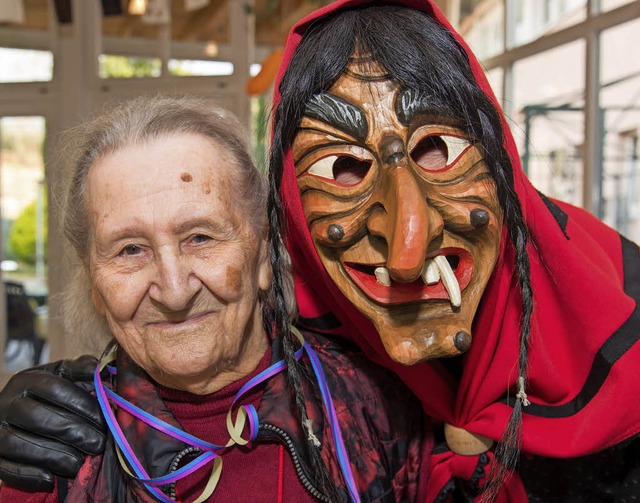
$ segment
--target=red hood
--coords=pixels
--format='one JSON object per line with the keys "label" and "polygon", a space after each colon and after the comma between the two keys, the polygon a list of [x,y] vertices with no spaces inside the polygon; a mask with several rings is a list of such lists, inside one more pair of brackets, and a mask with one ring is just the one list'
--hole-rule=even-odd
{"label": "red hood", "polygon": [[[628,242],[625,262],[621,237],[583,210],[543,199],[524,176],[513,138],[503,117],[504,144],[514,168],[514,183],[531,235],[529,251],[533,289],[535,295],[527,393],[532,405],[525,409],[523,433],[523,451],[542,455],[564,457],[581,455],[597,451],[626,439],[640,430],[640,408],[628,406],[640,379],[640,344],[634,344],[640,335],[640,330],[624,330],[627,325],[639,326],[635,302],[625,291],[625,284],[640,283],[640,270],[632,280],[633,268],[640,269],[637,247]],[[288,230],[287,243],[295,268],[296,292],[301,316],[306,319],[338,319],[326,332],[353,339],[370,358],[394,370],[421,399],[425,410],[431,416],[495,439],[500,439],[512,408],[503,401],[508,389],[513,389],[517,376],[517,362],[521,312],[521,299],[514,270],[514,250],[510,243],[503,242],[501,254],[474,321],[472,347],[464,357],[464,370],[459,384],[450,379],[437,361],[409,367],[400,366],[389,359],[372,324],[349,303],[326,273],[315,251],[303,214],[291,155],[287,152],[280,192]],[[312,21],[336,10],[360,5],[382,3],[363,0],[340,0],[315,12],[297,24],[290,33],[276,84],[276,103],[279,99],[278,85],[295,49]],[[424,11],[451,32],[468,56],[478,83],[493,102],[497,103],[479,63],[463,41],[436,7],[426,0],[403,0],[392,2]]]}

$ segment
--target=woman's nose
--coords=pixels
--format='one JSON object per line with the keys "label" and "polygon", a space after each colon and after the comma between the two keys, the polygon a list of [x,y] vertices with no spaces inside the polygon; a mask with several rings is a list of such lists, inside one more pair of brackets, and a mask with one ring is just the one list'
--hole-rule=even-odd
{"label": "woman's nose", "polygon": [[186,309],[189,305],[191,301],[202,288],[202,284],[195,272],[190,259],[174,252],[161,254],[158,264],[157,271],[157,276],[153,282],[149,290],[150,296],[153,300],[160,303],[172,311],[178,311]]}
{"label": "woman's nose", "polygon": [[428,204],[425,193],[408,163],[404,163],[385,169],[385,177],[379,207],[372,212],[368,222],[368,227],[371,233],[386,240],[388,251],[386,266],[392,279],[401,283],[409,283],[418,279],[423,270],[430,241],[442,233],[444,225],[441,215]]}

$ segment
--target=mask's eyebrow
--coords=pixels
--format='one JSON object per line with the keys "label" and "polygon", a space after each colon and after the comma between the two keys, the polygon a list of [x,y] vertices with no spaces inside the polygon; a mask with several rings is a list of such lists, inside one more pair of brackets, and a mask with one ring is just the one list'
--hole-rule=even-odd
{"label": "mask's eyebrow", "polygon": [[360,141],[364,142],[368,133],[368,125],[366,117],[363,111],[356,106],[341,98],[330,93],[321,93],[313,96],[308,102],[305,108],[305,116],[319,120],[348,134],[354,137]]}
{"label": "mask's eyebrow", "polygon": [[397,93],[394,105],[395,113],[401,124],[408,126],[416,115],[425,114],[435,116],[447,116],[449,115],[445,109],[437,104],[433,98],[426,93],[418,91],[414,89],[404,89]]}

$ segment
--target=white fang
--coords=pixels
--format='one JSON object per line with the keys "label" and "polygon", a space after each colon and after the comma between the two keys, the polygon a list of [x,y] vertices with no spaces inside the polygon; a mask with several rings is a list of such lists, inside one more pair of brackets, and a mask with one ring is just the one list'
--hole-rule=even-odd
{"label": "white fang", "polygon": [[444,255],[439,255],[433,258],[439,269],[443,285],[444,285],[448,293],[450,301],[453,307],[460,307],[461,303],[461,293],[459,284],[449,263]]}

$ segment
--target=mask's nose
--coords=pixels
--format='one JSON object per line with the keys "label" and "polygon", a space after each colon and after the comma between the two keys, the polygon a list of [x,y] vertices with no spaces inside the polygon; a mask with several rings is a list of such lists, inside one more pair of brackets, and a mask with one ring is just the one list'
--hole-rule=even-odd
{"label": "mask's nose", "polygon": [[388,248],[388,253],[386,266],[392,279],[401,283],[410,283],[419,278],[425,263],[427,251],[431,240],[441,234],[444,226],[441,215],[428,204],[424,188],[424,182],[419,179],[405,150],[403,142],[397,137],[390,137],[384,141],[381,150],[381,157],[383,161],[380,187],[377,199],[378,206],[369,217],[368,226],[370,232],[386,241]]}

